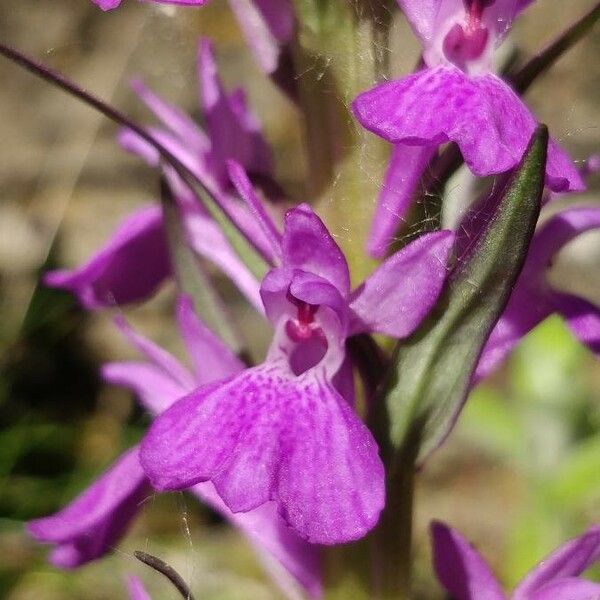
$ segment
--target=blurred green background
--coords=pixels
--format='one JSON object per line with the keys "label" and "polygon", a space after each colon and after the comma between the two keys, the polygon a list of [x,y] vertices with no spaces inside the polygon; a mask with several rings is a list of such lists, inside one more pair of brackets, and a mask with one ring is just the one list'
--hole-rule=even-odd
{"label": "blurred green background", "polygon": [[[86,485],[124,449],[140,438],[149,421],[127,392],[101,384],[97,369],[102,362],[134,356],[115,331],[108,314],[87,315],[65,294],[36,287],[40,272],[53,266],[75,266],[89,256],[130,209],[155,197],[156,174],[116,148],[115,126],[6,62],[0,61],[0,310],[0,597],[12,600],[124,599],[123,577],[128,573],[140,574],[156,598],[177,598],[167,584],[132,558],[133,549],[144,549],[174,564],[202,599],[279,599],[242,539],[206,509],[182,494],[149,497],[142,515],[113,556],[74,572],[58,572],[45,563],[45,551],[23,533],[23,521],[54,512]],[[551,318],[531,334],[504,367],[474,392],[454,434],[420,474],[417,493],[416,598],[434,599],[443,597],[431,576],[427,524],[432,517],[446,520],[477,544],[509,586],[544,554],[600,517],[600,363],[575,341],[558,318]],[[208,34],[216,41],[219,63],[228,85],[244,84],[275,149],[277,173],[290,196],[299,201],[304,175],[301,129],[296,111],[257,71],[224,1],[217,0],[201,11],[187,11],[128,2],[117,11],[105,15],[86,0],[25,0],[0,3],[0,33],[2,39],[41,59],[143,121],[149,117],[127,88],[128,79],[138,75],[165,97],[196,114],[195,54],[197,34]],[[538,81],[526,99],[578,161],[599,149],[600,36],[597,29]],[[593,232],[569,247],[553,269],[552,281],[600,303],[600,240]],[[594,2],[539,0],[515,27],[514,42],[530,53]],[[180,350],[172,322],[173,287],[167,285],[152,302],[125,312],[139,330],[178,354]],[[269,332],[226,283],[216,275],[258,357],[267,345]],[[391,39],[395,73],[406,72],[417,58],[417,45],[400,18]],[[578,203],[600,201],[598,177]],[[367,228],[371,214],[365,210],[362,224]]]}

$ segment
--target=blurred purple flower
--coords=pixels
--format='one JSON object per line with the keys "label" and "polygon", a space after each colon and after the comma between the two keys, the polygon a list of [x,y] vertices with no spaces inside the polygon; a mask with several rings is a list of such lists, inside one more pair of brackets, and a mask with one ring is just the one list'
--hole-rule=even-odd
{"label": "blurred purple flower", "polygon": [[[294,34],[295,26],[295,17],[293,7],[290,0],[229,0],[230,6],[261,69],[267,74],[273,74],[278,68],[281,56],[281,48],[291,40]],[[210,0],[143,0],[149,2],[186,6],[203,6]],[[107,11],[118,7],[122,0],[91,0],[103,10]]]}
{"label": "blurred purple flower", "polygon": [[510,596],[506,595],[484,559],[459,533],[440,522],[434,522],[431,527],[434,566],[438,579],[455,600],[548,600],[595,600],[600,597],[600,585],[580,578],[579,574],[600,559],[600,526],[594,526],[580,536],[564,544],[543,560],[523,578]]}
{"label": "blurred purple flower", "polygon": [[[270,233],[270,239],[280,263],[262,281],[261,292],[266,314],[276,330],[265,363],[217,383],[204,386],[177,402],[156,421],[142,442],[141,461],[153,485],[161,490],[186,488],[200,481],[210,481],[233,513],[245,512],[272,500],[287,523],[301,536],[314,543],[334,544],[359,538],[375,525],[384,502],[384,474],[374,438],[336,388],[336,379],[345,360],[345,342],[350,335],[373,330],[400,338],[411,334],[436,301],[445,280],[447,258],[454,239],[451,232],[438,232],[423,236],[387,260],[357,289],[351,293],[348,266],[343,254],[317,215],[305,204],[287,212],[282,239],[267,221],[240,166],[231,165],[231,175],[239,190],[256,209],[256,217]],[[346,380],[342,388],[352,387]]]}
{"label": "blurred purple flower", "polygon": [[[139,82],[134,82],[134,87],[139,96],[162,122],[166,128],[151,128],[152,134],[193,171],[237,222],[250,241],[270,258],[270,245],[245,206],[235,197],[227,173],[226,160],[235,159],[258,178],[270,178],[271,160],[269,148],[260,131],[260,125],[246,105],[243,91],[239,89],[228,96],[217,74],[212,47],[208,41],[202,41],[199,46],[198,71],[202,84],[201,102],[206,125],[206,133],[183,112],[161,100]],[[142,208],[126,218],[106,245],[85,264],[75,269],[48,273],[45,277],[46,284],[73,292],[87,309],[94,309],[146,300],[172,273],[161,208],[156,205]],[[218,225],[177,176],[169,169],[167,173],[189,245],[200,255],[215,263],[238,287],[258,310],[262,310],[258,282],[239,258]],[[159,155],[155,149],[129,130],[123,130],[118,136],[122,145],[156,167],[159,163]]]}
{"label": "blurred purple flower", "polygon": [[[28,531],[38,540],[56,545],[50,561],[58,567],[73,568],[102,556],[116,545],[139,510],[144,500],[152,491],[139,461],[138,447],[134,447],[121,456],[101,477],[63,509],[54,515],[28,523]],[[183,296],[178,300],[177,318],[182,337],[193,367],[192,372],[166,351],[136,333],[121,319],[116,322],[124,335],[145,357],[146,361],[132,361],[106,364],[102,371],[105,381],[128,388],[135,392],[143,406],[155,415],[165,411],[178,399],[199,386],[240,372],[244,366],[231,352],[197,317],[188,298]],[[271,502],[246,513],[234,515],[223,502],[209,481],[192,487],[189,491],[237,526],[256,550],[265,567],[285,590],[294,585],[293,578],[313,597],[319,597],[320,591],[317,550],[298,538],[282,521]]]}
{"label": "blurred purple flower", "polygon": [[130,600],[152,600],[149,594],[144,587],[140,579],[132,574],[127,577],[127,587],[128,593]]}
{"label": "blurred purple flower", "polygon": [[600,309],[582,298],[553,289],[546,279],[546,272],[551,265],[557,252],[569,242],[588,231],[600,229],[600,208],[577,207],[567,208],[548,219],[535,233],[524,267],[514,288],[507,306],[492,332],[483,351],[475,373],[474,380],[478,381],[493,371],[504,358],[508,355],[524,336],[551,314],[557,313],[563,316],[576,337],[600,356]]}
{"label": "blurred purple flower", "polygon": [[[200,107],[205,129],[200,128],[186,113],[162,100],[139,81],[134,81],[132,85],[139,97],[161,122],[162,127],[149,127],[150,133],[187,167],[204,185],[223,209],[237,224],[239,228],[259,251],[270,258],[270,247],[251,215],[235,195],[228,177],[226,161],[231,159],[240,163],[248,172],[255,183],[272,182],[272,159],[269,147],[262,134],[259,121],[247,105],[244,91],[240,87],[228,95],[218,74],[212,42],[202,38],[198,48],[198,77],[200,84]],[[122,130],[119,135],[119,142],[127,150],[136,154],[153,166],[158,166],[160,162],[158,151],[130,130]],[[166,172],[176,198],[191,196],[186,187],[172,170],[167,168]],[[198,204],[190,199],[186,204]]]}
{"label": "blurred purple flower", "polygon": [[74,294],[85,308],[92,309],[135,302],[150,296],[171,273],[171,268],[167,243],[162,221],[162,211],[159,205],[147,205],[128,216],[118,227],[106,245],[102,248],[85,264],[72,270],[59,270],[47,273],[43,280],[49,286],[64,289]]}
{"label": "blurred purple flower", "polygon": [[[380,195],[368,246],[369,252],[375,256],[383,256],[392,236],[409,209],[417,185],[427,165],[443,142],[456,142],[470,170],[478,176],[502,173],[514,168],[520,161],[537,123],[535,117],[510,87],[492,72],[491,55],[515,17],[530,2],[511,0],[398,0],[423,46],[426,68],[400,80],[384,83],[358,96],[354,101],[353,110],[360,124],[395,145]],[[584,185],[571,160],[555,141],[550,140],[545,182],[554,191],[582,190]]]}

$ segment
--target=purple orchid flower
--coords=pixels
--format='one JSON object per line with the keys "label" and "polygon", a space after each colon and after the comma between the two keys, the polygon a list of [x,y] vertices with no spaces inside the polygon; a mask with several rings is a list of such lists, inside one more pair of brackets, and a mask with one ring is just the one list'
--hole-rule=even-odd
{"label": "purple orchid flower", "polygon": [[[277,70],[281,56],[281,48],[292,39],[295,29],[295,17],[293,8],[290,0],[229,0],[230,6],[236,17],[256,60],[264,73],[271,75]],[[203,6],[210,0],[144,0],[165,4],[188,6]],[[120,5],[122,0],[91,0],[104,11],[115,9]]]}
{"label": "purple orchid flower", "polygon": [[577,296],[554,290],[546,280],[546,272],[558,251],[570,241],[588,231],[600,228],[600,207],[579,207],[565,209],[547,220],[535,233],[527,259],[506,308],[492,332],[483,351],[473,379],[477,382],[493,371],[512,350],[524,336],[547,317],[555,313],[561,314],[576,337],[594,352],[600,355],[600,310],[589,302]]}
{"label": "purple orchid flower", "polygon": [[130,600],[151,600],[151,598],[140,579],[133,575],[128,575],[126,582],[128,593]]}
{"label": "purple orchid flower", "polygon": [[[272,161],[270,149],[261,132],[260,122],[248,107],[243,89],[237,89],[228,95],[218,74],[212,42],[202,38],[198,50],[198,76],[200,83],[200,104],[206,131],[202,130],[187,114],[165,102],[138,81],[133,81],[133,87],[140,98],[165,127],[153,127],[149,130],[155,138],[195,174],[248,239],[267,260],[272,260],[270,246],[250,214],[233,192],[227,170],[227,160],[236,160],[248,171],[255,182],[270,182],[272,174]],[[122,130],[119,135],[119,142],[127,150],[141,157],[152,166],[159,166],[159,152],[129,130]],[[186,188],[177,175],[167,168],[166,172],[176,198],[186,195]]]}
{"label": "purple orchid flower", "polygon": [[[116,545],[150,493],[151,488],[139,460],[139,448],[134,447],[121,456],[102,476],[67,506],[54,515],[28,523],[28,531],[38,540],[56,545],[50,560],[57,567],[72,568],[103,556]],[[145,361],[110,363],[103,367],[102,374],[106,381],[129,388],[134,391],[144,407],[155,416],[166,410],[178,399],[201,385],[239,373],[244,364],[196,317],[189,298],[182,296],[178,301],[176,318],[193,367],[192,373],[169,353],[131,330],[122,319],[116,323],[127,338],[145,357]],[[242,532],[256,550],[266,569],[285,591],[300,586],[312,597],[319,597],[321,588],[319,574],[317,550],[296,536],[279,517],[273,504],[267,503],[247,513],[233,514],[221,500],[212,483],[206,482],[192,487],[189,491],[222,515]]]}
{"label": "purple orchid flower", "polygon": [[580,536],[564,544],[543,560],[521,580],[509,597],[504,593],[498,581],[481,555],[459,533],[440,522],[434,522],[431,527],[435,571],[439,580],[455,600],[548,600],[595,600],[600,597],[600,585],[580,578],[579,574],[600,559],[600,525],[593,526]]}
{"label": "purple orchid flower", "polygon": [[[354,102],[353,110],[360,124],[395,145],[380,196],[368,244],[369,252],[375,256],[383,256],[392,236],[409,209],[417,185],[425,169],[441,144],[451,141],[457,143],[468,167],[475,175],[484,176],[509,171],[519,163],[537,123],[535,117],[511,88],[492,72],[491,57],[494,49],[503,38],[512,21],[530,2],[515,0],[397,0],[423,45],[426,68],[400,80],[385,83],[359,95]],[[571,191],[584,189],[582,180],[571,160],[555,141],[550,140],[546,172],[546,183],[553,191]]]}
{"label": "purple orchid flower", "polygon": [[159,205],[146,205],[129,216],[122,222],[106,245],[102,248],[85,264],[73,270],[59,270],[47,273],[43,280],[49,286],[64,289],[74,294],[86,309],[95,309],[110,305],[131,303],[147,297],[155,292],[171,271],[167,242],[162,221],[162,211]]}
{"label": "purple orchid flower", "polygon": [[[233,158],[258,177],[270,177],[271,161],[269,148],[261,133],[257,118],[248,110],[242,90],[236,90],[230,96],[226,93],[217,73],[212,46],[205,40],[199,45],[198,70],[202,85],[202,104],[207,129],[206,133],[186,114],[161,100],[139,82],[133,84],[140,97],[164,124],[166,129],[152,128],[152,134],[198,176],[239,224],[242,230],[257,248],[271,260],[270,245],[244,206],[233,195],[227,173],[226,160]],[[45,281],[48,285],[72,291],[86,308],[91,309],[142,301],[152,295],[172,273],[161,208],[155,205],[143,208],[126,218],[105,246],[85,264],[73,270],[62,270],[46,274]],[[239,258],[217,224],[176,175],[167,170],[169,179],[189,244],[198,254],[214,263],[234,282],[255,308],[262,310],[257,280]],[[122,145],[156,167],[160,163],[157,151],[130,131],[124,129],[118,137]]]}
{"label": "purple orchid flower", "polygon": [[276,330],[265,362],[232,377],[202,387],[176,403],[155,421],[142,443],[141,461],[153,485],[160,490],[184,489],[201,481],[211,481],[224,502],[235,513],[247,511],[268,502],[274,502],[285,521],[302,537],[314,543],[334,544],[359,538],[375,525],[384,503],[384,471],[374,439],[334,384],[345,360],[345,342],[349,336],[371,330],[402,338],[411,333],[436,302],[445,280],[447,259],[453,242],[453,233],[442,231],[423,236],[385,261],[358,289],[351,293],[348,266],[343,254],[319,218],[306,204],[288,211],[282,238],[267,220],[240,165],[231,165],[231,177],[267,231],[279,261],[262,282],[261,294],[267,316]]}

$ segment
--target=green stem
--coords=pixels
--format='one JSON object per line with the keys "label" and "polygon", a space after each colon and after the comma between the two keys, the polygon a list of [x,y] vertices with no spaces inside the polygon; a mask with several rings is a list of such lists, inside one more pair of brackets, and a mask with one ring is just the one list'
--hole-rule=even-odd
{"label": "green stem", "polygon": [[374,575],[372,598],[380,600],[408,600],[410,593],[412,557],[412,526],[415,470],[414,463],[415,458],[414,453],[407,452],[404,456],[399,457],[400,461],[387,477],[386,505],[376,528],[371,537]]}
{"label": "green stem", "polygon": [[[412,560],[412,537],[415,464],[419,449],[420,427],[414,426],[412,434],[399,449],[390,439],[390,417],[385,400],[386,392],[393,383],[391,376],[375,398],[368,423],[378,443],[382,459],[386,468],[386,504],[375,529],[369,537],[372,560],[373,577],[371,598],[378,600],[408,600],[410,596]],[[392,358],[392,362],[396,361],[396,356]]]}
{"label": "green stem", "polygon": [[306,197],[318,205],[318,210],[347,256],[354,279],[360,281],[375,265],[364,253],[364,244],[389,151],[389,145],[362,129],[351,114],[350,105],[357,94],[389,75],[388,42],[392,11],[387,2],[364,0],[296,0],[302,24],[295,54],[299,104],[304,118],[308,168]]}

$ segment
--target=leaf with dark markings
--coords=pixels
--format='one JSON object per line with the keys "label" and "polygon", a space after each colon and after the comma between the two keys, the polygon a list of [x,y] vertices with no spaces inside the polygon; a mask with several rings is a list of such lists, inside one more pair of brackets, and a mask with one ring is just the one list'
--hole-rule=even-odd
{"label": "leaf with dark markings", "polygon": [[426,322],[409,338],[398,345],[381,402],[375,403],[372,425],[381,444],[384,458],[388,464],[409,445],[414,449],[410,453],[419,463],[444,440],[454,423],[469,392],[471,377],[488,336],[507,303],[513,286],[522,268],[539,213],[543,186],[548,136],[546,126],[540,126],[535,133],[520,166],[506,182],[498,196],[498,204],[492,216],[449,276],[446,291]]}

